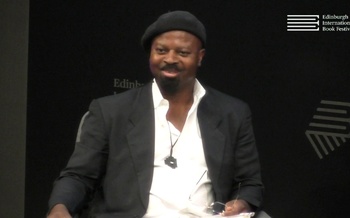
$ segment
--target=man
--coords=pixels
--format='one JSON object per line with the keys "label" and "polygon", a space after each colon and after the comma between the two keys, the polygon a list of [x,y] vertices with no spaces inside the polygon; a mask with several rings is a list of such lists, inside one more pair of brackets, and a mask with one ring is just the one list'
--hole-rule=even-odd
{"label": "man", "polygon": [[193,15],[184,11],[174,11],[162,15],[147,28],[142,38],[142,45],[149,54],[150,69],[154,77],[154,81],[142,87],[130,90],[120,94],[95,100],[91,103],[88,114],[83,118],[77,139],[75,150],[67,165],[56,182],[49,201],[50,212],[48,217],[69,217],[79,213],[92,198],[90,213],[92,217],[146,217],[200,217],[207,213],[203,210],[214,205],[226,204],[221,215],[226,216],[257,210],[261,204],[263,188],[260,176],[260,168],[251,121],[251,115],[248,106],[240,100],[221,93],[209,87],[203,87],[196,78],[196,74],[205,54],[206,33],[203,24]]}

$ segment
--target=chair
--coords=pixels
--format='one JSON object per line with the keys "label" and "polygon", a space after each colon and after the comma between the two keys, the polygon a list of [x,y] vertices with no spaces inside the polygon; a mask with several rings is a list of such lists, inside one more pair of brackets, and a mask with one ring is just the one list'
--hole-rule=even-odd
{"label": "chair", "polygon": [[270,216],[264,211],[260,211],[256,212],[256,213],[254,217],[255,218],[271,218],[271,216]]}

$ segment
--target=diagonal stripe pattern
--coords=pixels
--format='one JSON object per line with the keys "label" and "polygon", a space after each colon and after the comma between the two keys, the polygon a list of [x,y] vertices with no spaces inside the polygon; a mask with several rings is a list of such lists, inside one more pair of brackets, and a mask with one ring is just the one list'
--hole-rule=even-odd
{"label": "diagonal stripe pattern", "polygon": [[305,133],[308,139],[319,158],[322,159],[324,155],[328,155],[330,151],[334,151],[338,147],[345,143],[350,137],[350,103],[348,102],[331,101],[327,100],[322,100],[313,117],[312,121],[310,122],[308,130],[307,129]]}

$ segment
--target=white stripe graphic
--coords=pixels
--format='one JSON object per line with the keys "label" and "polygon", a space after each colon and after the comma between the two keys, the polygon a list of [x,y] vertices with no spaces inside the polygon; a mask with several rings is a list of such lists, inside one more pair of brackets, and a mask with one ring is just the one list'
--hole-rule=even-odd
{"label": "white stripe graphic", "polygon": [[287,15],[287,31],[319,31],[319,15]]}

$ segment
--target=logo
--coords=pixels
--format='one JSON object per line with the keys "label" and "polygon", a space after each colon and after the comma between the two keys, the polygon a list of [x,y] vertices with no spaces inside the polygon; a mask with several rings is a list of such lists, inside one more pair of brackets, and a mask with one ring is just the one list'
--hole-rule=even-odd
{"label": "logo", "polygon": [[[113,78],[113,87],[119,89],[119,90],[123,90],[135,88],[139,87],[144,85],[145,84],[141,83],[137,80],[132,81],[128,79]],[[119,92],[115,91],[114,90],[114,94],[116,94]]]}
{"label": "logo", "polygon": [[342,145],[347,142],[350,138],[350,102],[342,102],[334,101],[322,100],[313,117],[312,122],[310,122],[308,129],[305,133],[308,139],[319,158],[322,159],[325,155],[329,155],[329,153]]}
{"label": "logo", "polygon": [[332,32],[350,32],[350,23],[349,16],[346,14],[339,15],[333,14],[326,14],[322,15],[287,15],[287,31],[309,31]]}
{"label": "logo", "polygon": [[319,21],[320,23],[319,15],[287,15],[287,31],[319,31]]}

